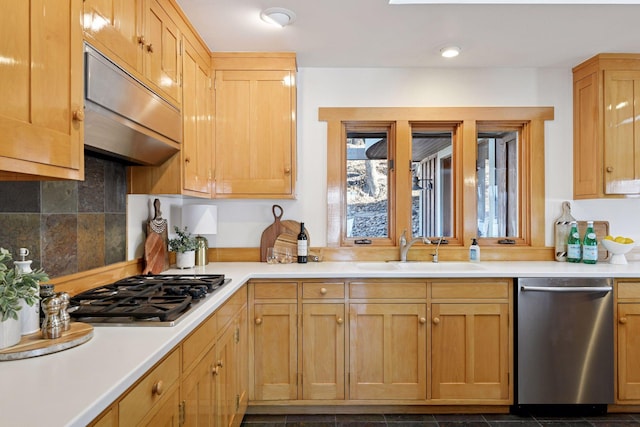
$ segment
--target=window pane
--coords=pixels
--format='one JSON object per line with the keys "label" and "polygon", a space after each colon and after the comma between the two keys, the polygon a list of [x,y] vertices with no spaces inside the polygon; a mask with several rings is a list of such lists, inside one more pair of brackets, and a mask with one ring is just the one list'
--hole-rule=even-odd
{"label": "window pane", "polygon": [[453,130],[434,130],[424,129],[414,126],[412,132],[412,176],[413,180],[412,197],[412,236],[441,237],[453,237],[453,155],[452,150]]}
{"label": "window pane", "polygon": [[477,142],[477,199],[478,237],[519,237],[518,213],[519,209],[518,178],[518,130],[508,131],[479,131]]}
{"label": "window pane", "polygon": [[346,238],[385,238],[389,236],[389,180],[388,161],[389,157],[388,140],[388,130],[382,130],[347,130],[346,148],[347,152],[347,171],[346,194],[347,201]]}

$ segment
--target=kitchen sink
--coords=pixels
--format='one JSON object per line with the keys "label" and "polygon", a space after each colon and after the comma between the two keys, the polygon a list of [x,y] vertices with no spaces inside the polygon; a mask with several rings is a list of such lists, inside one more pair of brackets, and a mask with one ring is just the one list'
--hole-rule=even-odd
{"label": "kitchen sink", "polygon": [[405,262],[395,261],[385,261],[381,262],[363,262],[356,264],[359,269],[370,271],[408,271],[417,272],[424,271],[425,273],[440,272],[483,271],[484,267],[478,263],[464,262],[441,262],[435,263],[428,261],[409,261]]}

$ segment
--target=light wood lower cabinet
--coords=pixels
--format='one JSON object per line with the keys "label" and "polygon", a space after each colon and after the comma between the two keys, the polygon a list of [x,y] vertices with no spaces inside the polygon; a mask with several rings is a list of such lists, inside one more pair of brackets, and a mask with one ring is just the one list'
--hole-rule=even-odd
{"label": "light wood lower cabinet", "polygon": [[432,299],[431,312],[431,399],[437,400],[464,401],[474,400],[510,403],[512,399],[510,379],[513,362],[510,298],[512,291],[511,280],[487,281],[481,280],[476,283],[465,281],[435,282],[431,284]]}
{"label": "light wood lower cabinet", "polygon": [[290,403],[327,405],[350,403],[365,404],[508,405],[513,403],[512,281],[508,279],[383,279],[333,280],[319,279],[295,282],[255,281],[250,282],[249,303],[253,316],[250,354],[253,365],[250,382],[253,388],[251,400],[260,405]]}
{"label": "light wood lower cabinet", "polygon": [[616,402],[622,404],[640,404],[640,358],[640,282],[619,281],[617,285],[617,359],[617,391]]}

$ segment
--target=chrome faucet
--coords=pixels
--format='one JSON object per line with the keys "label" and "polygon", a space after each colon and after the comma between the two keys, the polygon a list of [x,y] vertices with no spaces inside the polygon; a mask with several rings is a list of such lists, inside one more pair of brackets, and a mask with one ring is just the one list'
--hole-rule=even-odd
{"label": "chrome faucet", "polygon": [[429,244],[432,242],[428,238],[424,237],[418,237],[414,238],[407,243],[406,234],[406,228],[402,234],[399,240],[400,252],[400,262],[407,262],[407,254],[412,245],[421,240],[424,244]]}

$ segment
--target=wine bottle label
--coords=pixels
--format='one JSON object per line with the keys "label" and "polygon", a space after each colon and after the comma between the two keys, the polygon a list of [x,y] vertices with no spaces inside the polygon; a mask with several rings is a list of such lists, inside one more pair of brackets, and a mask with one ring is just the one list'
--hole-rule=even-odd
{"label": "wine bottle label", "polygon": [[307,256],[307,241],[305,240],[298,240],[297,245],[297,255],[300,256]]}

